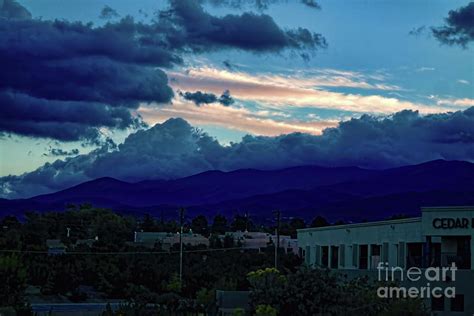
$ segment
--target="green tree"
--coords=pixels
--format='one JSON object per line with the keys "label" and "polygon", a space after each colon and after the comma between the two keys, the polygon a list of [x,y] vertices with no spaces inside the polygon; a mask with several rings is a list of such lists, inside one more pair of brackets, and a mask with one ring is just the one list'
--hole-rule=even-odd
{"label": "green tree", "polygon": [[207,312],[214,301],[215,299],[215,292],[214,290],[210,290],[206,288],[201,288],[196,294],[196,298],[197,302],[202,308],[202,310]]}
{"label": "green tree", "polygon": [[246,274],[251,287],[251,305],[255,310],[258,305],[268,305],[280,310],[281,308],[280,304],[282,303],[285,296],[285,289],[287,286],[287,279],[276,268],[265,268],[267,269],[262,269]]}
{"label": "green tree", "polygon": [[213,249],[217,248],[221,248],[223,247],[221,239],[217,234],[212,234],[209,238],[209,244],[210,248],[214,248]]}
{"label": "green tree", "polygon": [[5,229],[19,229],[21,226],[21,224],[15,216],[9,215],[7,216],[6,216],[0,221],[0,225]]}
{"label": "green tree", "polygon": [[223,241],[223,247],[226,248],[231,248],[235,247],[234,239],[233,236],[229,235],[226,234]]}
{"label": "green tree", "polygon": [[251,305],[255,310],[258,305],[272,306],[280,315],[383,315],[392,316],[407,312],[411,315],[423,316],[428,315],[421,300],[395,299],[385,299],[377,297],[377,289],[381,284],[366,277],[356,278],[349,280],[341,274],[330,270],[316,269],[301,269],[284,277],[276,269],[266,269],[248,273],[248,280],[251,286]]}
{"label": "green tree", "polygon": [[153,217],[149,214],[145,214],[141,223],[140,226],[141,229],[146,232],[152,232],[156,230],[156,223]]}
{"label": "green tree", "polygon": [[234,310],[232,314],[232,316],[244,316],[245,314],[245,310],[242,308],[238,308],[234,309]]}
{"label": "green tree", "polygon": [[269,305],[259,305],[256,307],[255,314],[257,316],[277,316],[277,310],[271,306]]}
{"label": "green tree", "polygon": [[288,235],[292,237],[292,238],[296,238],[297,236],[297,231],[298,229],[302,229],[306,227],[306,225],[303,219],[298,218],[294,218],[287,222],[281,223],[280,230],[281,235]]}
{"label": "green tree", "polygon": [[24,306],[24,291],[26,287],[27,274],[26,269],[23,265],[21,260],[17,255],[7,256],[0,256],[0,306],[11,306],[17,308]]}
{"label": "green tree", "polygon": [[212,233],[219,234],[224,234],[228,229],[227,219],[224,216],[220,215],[216,215],[213,220],[212,229]]}
{"label": "green tree", "polygon": [[209,232],[208,223],[208,222],[205,216],[201,215],[199,215],[193,219],[191,223],[191,228],[194,233],[200,234],[207,237]]}
{"label": "green tree", "polygon": [[311,227],[322,227],[329,226],[329,223],[324,217],[320,216],[316,216],[313,220],[310,226]]}
{"label": "green tree", "polygon": [[248,217],[249,216],[236,215],[233,220],[231,224],[231,230],[234,231],[244,231],[249,230],[249,231],[253,229],[253,224]]}
{"label": "green tree", "polygon": [[46,239],[50,237],[48,233],[48,227],[51,223],[44,220],[40,214],[33,212],[27,212],[25,215],[26,219],[23,231],[23,237],[22,235],[24,245],[26,245],[28,249],[41,249],[45,247],[44,244]]}
{"label": "green tree", "polygon": [[172,274],[171,278],[168,283],[166,287],[168,291],[178,293],[182,292],[181,291],[181,283],[179,279],[179,277],[177,273],[173,273],[175,274]]}

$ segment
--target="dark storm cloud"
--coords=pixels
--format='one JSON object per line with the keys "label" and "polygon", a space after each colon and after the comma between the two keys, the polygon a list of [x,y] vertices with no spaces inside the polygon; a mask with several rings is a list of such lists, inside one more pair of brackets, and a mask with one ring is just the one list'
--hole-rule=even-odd
{"label": "dark storm cloud", "polygon": [[17,1],[13,0],[0,0],[0,18],[15,19],[26,19],[31,18],[31,14],[27,9],[20,5]]}
{"label": "dark storm cloud", "polygon": [[91,24],[75,23],[64,21],[45,21],[33,19],[0,19],[0,60],[2,60],[2,70],[0,74],[0,131],[34,137],[48,137],[64,141],[82,140],[96,142],[100,136],[99,128],[104,127],[123,129],[140,125],[140,117],[133,115],[129,109],[136,109],[140,102],[169,102],[173,95],[172,89],[168,86],[166,74],[155,66],[170,66],[181,61],[175,54],[161,47],[147,45],[140,42],[140,33],[149,32],[148,27],[135,22],[130,18],[125,18],[116,23],[108,23],[102,27],[95,28]]}
{"label": "dark storm cloud", "polygon": [[225,90],[222,94],[219,99],[219,103],[220,103],[225,106],[228,106],[234,103],[235,102],[233,98],[231,97],[230,92],[229,90]]}
{"label": "dark storm cloud", "polygon": [[216,103],[218,102],[224,106],[228,106],[234,103],[234,101],[230,94],[230,90],[225,90],[219,98],[214,93],[205,93],[200,91],[192,92],[180,92],[180,95],[185,99],[194,102],[198,106],[205,104]]}
{"label": "dark storm cloud", "polygon": [[79,150],[77,149],[73,149],[68,151],[60,148],[50,148],[48,152],[49,153],[42,154],[45,156],[75,156],[79,154]]}
{"label": "dark storm cloud", "polygon": [[197,51],[208,50],[214,48],[230,47],[259,52],[270,51],[279,51],[285,49],[313,49],[322,48],[327,46],[325,39],[321,34],[313,33],[304,28],[300,28],[292,30],[282,30],[269,15],[264,14],[244,13],[240,15],[229,14],[222,17],[215,17],[206,12],[198,2],[190,0],[171,0],[171,10],[161,12],[162,24],[168,26],[168,42],[176,47],[189,47]]}
{"label": "dark storm cloud", "polygon": [[[248,7],[253,6],[260,10],[264,10],[268,9],[270,5],[285,2],[285,0],[200,0],[201,3],[208,3],[214,6],[219,7],[225,6],[233,8],[240,9],[244,7]],[[306,6],[310,8],[317,9],[321,8],[319,4],[314,0],[300,0],[299,2]]]}
{"label": "dark storm cloud", "polygon": [[[93,57],[55,61],[54,63],[44,62],[16,64],[13,62],[5,65],[3,73],[0,77],[0,84],[7,89],[23,92],[35,97],[53,100],[96,102],[108,103],[112,106],[123,106],[137,109],[139,102],[169,102],[173,94],[171,89],[167,84],[167,76],[160,70],[128,64],[117,63],[108,59]],[[18,69],[24,69],[20,73]]]}
{"label": "dark storm cloud", "polygon": [[[281,30],[269,15],[248,13],[215,17],[206,12],[198,1],[184,0],[170,2],[170,9],[159,13],[159,17],[151,23],[136,22],[131,16],[97,27],[89,23],[32,19],[28,11],[14,0],[0,0],[0,58],[2,65],[0,76],[0,96],[3,101],[1,113],[5,115],[0,118],[0,132],[12,133],[34,137],[49,137],[65,141],[79,140],[96,142],[101,127],[120,128],[135,127],[140,118],[133,115],[132,111],[142,103],[168,103],[174,95],[168,83],[166,74],[159,67],[171,67],[182,62],[180,55],[189,52],[202,52],[219,49],[239,49],[262,52],[273,52],[285,49],[314,49],[325,45],[324,38],[305,29]],[[229,94],[224,94],[216,100],[225,106],[234,102]],[[103,18],[116,17],[116,11],[106,6],[102,11]],[[82,113],[80,119],[76,113]]]}
{"label": "dark storm cloud", "polygon": [[115,9],[111,8],[110,6],[106,5],[101,11],[100,16],[98,16],[102,19],[110,19],[115,18],[120,16]]}
{"label": "dark storm cloud", "polygon": [[29,95],[7,91],[0,91],[0,131],[13,133],[30,136],[35,136],[48,137],[65,141],[71,141],[83,138],[93,140],[100,136],[97,127],[125,128],[131,126],[139,127],[142,121],[137,117],[133,117],[128,109],[123,107],[112,107],[102,103],[75,101],[49,100],[33,97]]}
{"label": "dark storm cloud", "polygon": [[125,180],[137,180],[163,178],[167,179],[186,176],[212,169],[229,170],[245,168],[270,169],[302,165],[343,166],[356,166],[372,168],[382,168],[413,164],[436,159],[450,159],[474,161],[474,106],[464,111],[450,113],[421,116],[418,112],[406,110],[384,118],[379,118],[368,115],[340,123],[338,127],[326,129],[320,136],[296,133],[274,137],[254,136],[245,136],[240,143],[233,143],[229,146],[222,146],[212,137],[194,128],[183,119],[171,119],[146,130],[142,130],[130,135],[124,142],[111,152],[111,146],[106,146],[91,153],[45,165],[37,170],[20,176],[12,176],[0,178],[0,184],[3,189],[3,196],[18,197],[53,191],[90,179],[105,176],[109,176]]}
{"label": "dark storm cloud", "polygon": [[459,45],[465,48],[468,44],[474,40],[474,2],[470,2],[469,4],[456,10],[453,10],[448,13],[448,17],[445,20],[445,25],[440,27],[434,27],[431,29],[434,35],[441,43],[451,45]]}
{"label": "dark storm cloud", "polygon": [[211,93],[206,93],[199,91],[195,91],[197,92],[188,92],[180,93],[181,96],[185,99],[194,102],[198,107],[202,104],[206,104],[213,103],[217,102],[217,97],[215,94]]}

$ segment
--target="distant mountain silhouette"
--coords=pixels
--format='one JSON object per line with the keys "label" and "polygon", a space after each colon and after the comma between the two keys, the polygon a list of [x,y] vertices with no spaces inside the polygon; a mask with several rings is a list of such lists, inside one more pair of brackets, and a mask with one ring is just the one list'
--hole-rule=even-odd
{"label": "distant mountain silhouette", "polygon": [[134,183],[130,183],[111,178],[102,178],[87,182],[55,193],[37,196],[29,199],[11,200],[0,200],[0,214],[19,213],[29,210],[63,210],[66,205],[76,203],[90,203],[97,206],[110,208],[122,212],[132,213],[171,214],[180,206],[186,207],[190,216],[201,213],[212,216],[217,213],[228,214],[243,212],[250,212],[254,218],[264,219],[270,216],[271,210],[278,209],[282,210],[286,216],[299,216],[309,219],[317,215],[323,215],[332,220],[341,219],[345,220],[380,219],[396,214],[417,215],[421,206],[452,205],[461,205],[474,204],[474,164],[468,162],[437,160],[421,164],[383,170],[370,170],[354,167],[333,167],[305,166],[268,171],[248,169],[238,170],[229,172],[211,171],[175,180],[151,180]]}

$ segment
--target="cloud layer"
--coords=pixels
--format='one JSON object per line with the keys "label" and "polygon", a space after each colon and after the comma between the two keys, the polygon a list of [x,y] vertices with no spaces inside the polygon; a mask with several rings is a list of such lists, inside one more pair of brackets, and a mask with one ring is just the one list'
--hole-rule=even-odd
{"label": "cloud layer", "polygon": [[109,176],[125,180],[162,179],[177,178],[213,169],[230,170],[245,168],[269,169],[301,165],[346,166],[358,166],[372,168],[383,168],[418,163],[435,159],[453,159],[474,161],[474,107],[466,110],[450,113],[422,116],[416,111],[405,110],[388,117],[380,118],[368,115],[340,123],[337,127],[325,129],[320,136],[299,133],[295,133],[273,137],[257,136],[245,136],[240,143],[233,143],[229,146],[222,146],[212,137],[194,128],[182,119],[171,119],[146,130],[139,131],[131,135],[117,148],[107,145],[88,154],[46,164],[35,171],[19,176],[10,176],[1,178],[2,197],[20,197],[53,191],[97,177]]}
{"label": "cloud layer", "polygon": [[205,66],[189,68],[186,72],[168,71],[167,73],[170,79],[170,85],[177,89],[184,90],[204,90],[214,93],[218,93],[224,89],[230,89],[234,98],[242,100],[254,101],[282,108],[287,107],[305,107],[323,109],[332,109],[362,113],[388,114],[400,111],[405,109],[418,110],[423,114],[443,112],[465,108],[474,104],[474,100],[468,99],[472,103],[459,103],[457,99],[446,99],[441,103],[432,102],[428,103],[416,102],[396,97],[379,94],[355,93],[348,93],[326,90],[326,88],[348,88],[387,91],[403,91],[401,87],[394,85],[387,84],[382,75],[365,75],[361,73],[328,69],[311,70],[306,73],[300,73],[292,75],[255,74],[239,71],[229,71]]}
{"label": "cloud layer", "polygon": [[433,27],[432,30],[433,34],[441,43],[451,45],[459,45],[465,48],[470,42],[474,41],[474,2],[470,2],[469,4],[456,10],[451,10],[448,14],[448,16],[445,20],[445,25],[440,27]]}
{"label": "cloud layer", "polygon": [[117,128],[121,129],[137,125],[139,118],[130,111],[138,108],[139,102],[169,102],[173,95],[172,89],[168,86],[166,74],[154,66],[169,66],[181,60],[171,52],[156,46],[143,44],[140,39],[139,25],[130,18],[126,18],[116,23],[94,28],[91,24],[75,23],[64,21],[46,21],[26,18],[24,13],[8,19],[0,19],[0,58],[3,62],[0,77],[0,97],[2,105],[0,112],[0,131],[35,137],[48,137],[64,141],[85,140],[96,140],[99,134],[99,127]]}
{"label": "cloud layer", "polygon": [[[157,104],[169,103],[174,95],[163,69],[182,63],[182,55],[188,52],[202,52],[220,49],[239,49],[256,52],[273,52],[288,49],[314,49],[325,46],[324,38],[305,29],[282,30],[269,15],[248,13],[215,17],[206,12],[198,2],[190,0],[170,1],[169,9],[161,12],[156,20],[146,23],[136,21],[130,16],[96,27],[89,23],[32,19],[30,12],[13,0],[3,0],[0,4],[0,58],[2,65],[0,76],[0,97],[2,104],[0,111],[0,132],[36,137],[47,137],[64,141],[97,141],[100,128],[121,129],[140,125],[140,117],[135,114],[140,104],[152,103]],[[116,17],[115,10],[106,6],[101,14],[105,18]],[[230,96],[225,94],[217,100],[226,106],[233,102]]]}
{"label": "cloud layer", "polygon": [[284,49],[315,49],[327,47],[326,39],[320,34],[314,33],[305,28],[301,28],[286,30],[281,29],[269,15],[246,12],[240,15],[228,14],[222,17],[215,17],[206,12],[197,1],[189,0],[170,0],[170,10],[160,12],[160,27],[166,31],[166,37],[168,44],[175,48],[190,48],[196,51],[206,51],[223,47],[230,47],[257,52],[272,51],[280,51]]}
{"label": "cloud layer", "polygon": [[185,93],[180,92],[180,95],[186,100],[191,101],[198,106],[202,104],[206,104],[217,103],[217,102],[225,106],[228,106],[234,103],[234,101],[230,94],[230,90],[226,90],[218,97],[212,93],[207,93],[199,91],[193,92],[183,92]]}

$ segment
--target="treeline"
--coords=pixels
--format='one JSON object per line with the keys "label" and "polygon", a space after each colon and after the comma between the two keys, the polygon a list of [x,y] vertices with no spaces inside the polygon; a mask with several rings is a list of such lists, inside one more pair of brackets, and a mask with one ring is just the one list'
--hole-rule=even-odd
{"label": "treeline", "polygon": [[[373,297],[374,284],[363,279],[348,281],[341,280],[333,273],[302,269],[301,257],[281,251],[279,257],[279,271],[267,270],[274,265],[274,248],[270,246],[262,251],[235,249],[232,238],[224,239],[223,243],[211,243],[211,248],[186,246],[183,263],[183,282],[179,282],[179,253],[174,251],[166,252],[156,249],[142,248],[132,243],[135,231],[162,231],[174,233],[179,231],[178,221],[158,219],[148,215],[140,218],[118,214],[108,210],[83,205],[69,208],[66,212],[27,213],[20,220],[11,215],[0,220],[0,306],[11,306],[22,314],[28,315],[26,288],[34,288],[44,301],[67,300],[74,302],[122,300],[128,302],[117,311],[107,310],[103,315],[185,315],[215,311],[215,290],[250,290],[252,311],[258,316],[287,315],[291,311],[300,315],[314,315],[320,313],[327,315],[358,314],[379,315],[384,310],[413,311],[412,315],[425,315],[420,302],[385,302]],[[238,215],[231,219],[218,215],[210,221],[204,216],[200,215],[185,221],[185,232],[190,230],[211,238],[229,231],[260,231],[274,233],[274,226],[260,226],[244,215]],[[296,237],[296,229],[308,227],[302,219],[294,218],[280,223],[280,234]],[[49,253],[45,242],[49,239],[59,239],[67,248],[66,254]],[[309,226],[317,227],[330,225],[323,217],[316,217]],[[397,311],[388,315],[400,315]]]}
{"label": "treeline", "polygon": [[[133,240],[134,231],[159,232],[167,232],[174,233],[179,232],[178,212],[175,220],[165,220],[161,218],[155,218],[148,214],[141,217],[137,217],[118,214],[109,210],[96,208],[86,204],[78,206],[70,206],[66,212],[26,212],[24,216],[19,219],[13,215],[4,217],[0,222],[2,229],[2,236],[0,240],[0,248],[5,249],[39,250],[45,248],[45,239],[59,239],[67,245],[72,244],[81,239],[92,239],[96,238],[101,242],[97,244],[102,244],[113,249],[123,247],[126,242]],[[193,218],[188,218],[184,223],[184,232],[193,232],[208,237],[214,234],[223,234],[229,231],[257,231],[274,233],[276,224],[264,226],[253,222],[251,218],[245,215],[236,215],[231,219],[221,215],[217,215],[210,221],[205,215],[199,215]],[[281,235],[287,235],[296,238],[298,229],[309,227],[319,227],[331,225],[324,217],[318,216],[308,225],[302,218],[293,218],[281,221],[279,230]],[[333,224],[343,224],[342,220]]]}
{"label": "treeline", "polygon": [[[175,252],[168,253],[151,249],[143,249],[131,244],[135,230],[178,232],[178,224],[174,221],[161,221],[146,215],[143,219],[120,215],[110,211],[81,205],[61,213],[49,212],[40,214],[33,212],[27,213],[21,221],[12,216],[1,219],[0,244],[0,279],[6,280],[0,284],[0,303],[4,305],[20,307],[24,305],[26,299],[24,293],[27,286],[32,286],[39,290],[42,297],[48,300],[66,298],[74,302],[83,302],[89,299],[122,299],[140,305],[159,302],[170,310],[184,308],[201,311],[209,307],[214,298],[214,290],[249,290],[249,284],[246,273],[273,265],[273,247],[261,252],[252,251],[217,249],[198,249],[188,246],[184,255],[182,287],[178,281],[179,255]],[[230,229],[238,230],[251,225],[245,217],[237,217],[228,224],[224,217],[216,217],[211,225],[206,224],[204,216],[198,216],[187,223],[187,227],[205,235],[224,232]],[[280,259],[281,268],[288,273],[297,269],[301,262],[299,257],[281,252]],[[68,248],[64,255],[48,254],[47,239],[60,239]],[[77,243],[78,241],[93,239],[92,243]]]}

